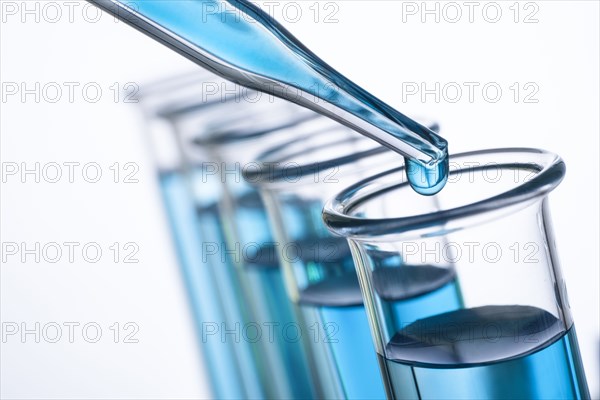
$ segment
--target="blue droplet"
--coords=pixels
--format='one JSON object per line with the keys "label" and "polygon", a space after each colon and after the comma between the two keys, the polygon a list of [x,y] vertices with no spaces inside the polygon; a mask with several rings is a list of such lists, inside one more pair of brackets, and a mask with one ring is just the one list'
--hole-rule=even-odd
{"label": "blue droplet", "polygon": [[436,194],[445,186],[448,177],[449,163],[448,157],[446,156],[435,164],[430,166],[421,164],[415,160],[406,158],[405,159],[407,167],[406,171],[408,180],[411,187],[419,194],[428,196]]}

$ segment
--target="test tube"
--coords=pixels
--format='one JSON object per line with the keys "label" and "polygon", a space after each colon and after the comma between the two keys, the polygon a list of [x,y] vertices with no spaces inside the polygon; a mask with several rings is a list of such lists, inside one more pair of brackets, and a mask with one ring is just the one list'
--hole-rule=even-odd
{"label": "test tube", "polygon": [[232,331],[233,339],[221,341],[224,329],[235,329],[235,324],[242,321],[243,308],[228,278],[231,273],[227,263],[218,257],[208,257],[202,245],[215,242],[219,225],[217,205],[222,195],[221,182],[212,173],[211,158],[199,149],[195,149],[189,139],[201,132],[208,134],[218,128],[218,122],[233,120],[249,112],[242,101],[250,93],[205,73],[183,76],[143,88],[140,92],[140,102],[147,121],[147,131],[156,160],[161,190],[197,328],[202,354],[208,373],[213,396],[226,399],[261,398],[265,396],[264,382],[259,379],[257,358],[250,343],[234,339],[240,332]]}
{"label": "test tube", "polygon": [[[222,241],[210,251],[230,260],[231,266],[236,275],[236,294],[247,308],[249,317],[245,322],[246,331],[244,339],[252,342],[259,355],[259,373],[266,384],[266,398],[309,398],[320,397],[319,390],[315,385],[301,332],[308,330],[287,295],[279,261],[275,253],[274,240],[267,220],[266,211],[258,192],[244,181],[242,174],[245,169],[254,167],[256,156],[267,147],[296,140],[308,134],[314,134],[325,126],[338,125],[336,123],[290,104],[280,102],[276,104],[270,104],[263,110],[253,112],[253,119],[242,118],[219,124],[219,130],[213,130],[212,134],[200,135],[192,141],[199,150],[207,150],[222,185],[223,195],[218,205],[219,222],[223,230]],[[292,117],[286,110],[294,111]]]}
{"label": "test tube", "polygon": [[[560,157],[542,150],[515,148],[476,151],[452,156],[450,175],[445,190],[433,197],[437,202],[425,202],[397,178],[403,174],[403,167],[393,168],[353,184],[337,194],[325,206],[323,219],[331,231],[347,238],[359,276],[388,399],[502,399],[511,398],[562,399],[590,399],[568,301],[566,287],[558,260],[547,196],[563,179],[566,167]],[[421,305],[433,302],[444,307],[441,311]]]}
{"label": "test tube", "polygon": [[[316,372],[324,398],[377,399],[386,396],[379,370],[360,289],[349,248],[344,238],[335,237],[329,233],[321,219],[321,211],[325,201],[342,187],[359,178],[395,166],[403,166],[403,159],[393,152],[341,126],[335,126],[326,132],[274,147],[261,154],[256,168],[245,171],[245,180],[259,189],[267,207],[278,244],[278,252],[287,281],[289,295],[297,306],[308,329],[307,344],[311,357],[312,369]],[[431,124],[437,131],[437,124]]]}

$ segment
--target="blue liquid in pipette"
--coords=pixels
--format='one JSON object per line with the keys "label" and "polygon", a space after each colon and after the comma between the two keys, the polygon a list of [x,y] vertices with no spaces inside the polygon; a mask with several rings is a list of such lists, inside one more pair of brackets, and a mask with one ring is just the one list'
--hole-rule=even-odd
{"label": "blue liquid in pipette", "polygon": [[[373,96],[333,69],[304,46],[284,28],[256,6],[245,0],[193,0],[182,2],[159,0],[147,1],[119,0],[115,3],[108,0],[91,0],[123,20],[161,41],[185,56],[225,78],[247,87],[271,93],[314,110],[336,120],[390,148],[405,154],[412,164],[417,164],[423,168],[425,179],[418,180],[413,177],[408,177],[412,187],[419,193],[429,195],[441,190],[446,181],[447,165],[447,142],[429,129],[415,122]],[[129,15],[127,9],[134,10],[137,15]]]}
{"label": "blue liquid in pipette", "polygon": [[458,310],[417,321],[400,330],[387,345],[387,359],[380,356],[380,364],[385,372],[389,398],[396,399],[552,399],[590,399],[586,383],[574,328],[565,331],[560,321],[550,313],[532,306],[508,306],[488,306]]}

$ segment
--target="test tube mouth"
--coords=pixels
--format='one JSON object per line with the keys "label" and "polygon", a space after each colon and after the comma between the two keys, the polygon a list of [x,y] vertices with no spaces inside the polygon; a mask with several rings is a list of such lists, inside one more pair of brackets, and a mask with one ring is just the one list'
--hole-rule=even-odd
{"label": "test tube mouth", "polygon": [[[544,197],[556,187],[564,178],[566,167],[562,159],[554,153],[534,148],[499,148],[467,152],[450,156],[450,169],[447,187],[433,197],[439,199],[436,203],[436,208],[428,212],[403,215],[412,203],[422,201],[422,197],[414,192],[405,178],[405,166],[390,169],[360,181],[346,188],[326,203],[323,212],[324,224],[335,234],[357,239],[371,239],[384,236],[408,233],[422,237],[442,235],[482,221],[497,218],[525,207]],[[495,186],[493,180],[486,181],[486,187],[480,194],[474,183],[469,184],[469,174],[485,174],[494,171],[494,179],[499,175],[508,181]],[[451,188],[462,179],[460,192]],[[456,200],[463,194],[468,200]],[[389,207],[382,207],[384,200]],[[472,217],[485,216],[482,220]]]}
{"label": "test tube mouth", "polygon": [[292,129],[304,124],[319,119],[323,119],[320,115],[305,109],[288,110],[288,112],[276,113],[269,115],[269,112],[262,112],[254,116],[257,117],[256,125],[252,123],[252,115],[241,115],[237,118],[226,120],[219,124],[223,126],[219,129],[213,130],[208,134],[198,136],[191,140],[196,145],[206,147],[225,145],[232,143],[259,138],[266,136],[285,129]]}
{"label": "test tube mouth", "polygon": [[[200,70],[172,76],[141,84],[128,94],[128,98],[138,103],[142,109],[154,117],[166,119],[173,119],[201,109],[206,109],[225,102],[217,92],[206,93],[207,85],[225,86],[225,82],[217,76],[205,70]],[[228,90],[232,91],[238,88],[234,87]],[[134,89],[128,86],[123,89]]]}
{"label": "test tube mouth", "polygon": [[142,105],[148,104],[156,117],[171,120],[181,119],[199,112],[213,112],[226,116],[235,116],[241,110],[247,108],[256,112],[264,112],[268,110],[291,110],[295,113],[307,115],[308,110],[294,104],[237,84],[226,80],[206,70],[200,70],[200,72],[184,74],[143,85],[136,96]]}
{"label": "test tube mouth", "polygon": [[[296,183],[308,176],[314,176],[320,172],[347,165],[377,155],[388,153],[400,162],[404,162],[402,156],[372,140],[341,125],[337,125],[325,130],[305,135],[295,140],[273,147],[260,154],[254,167],[245,169],[243,174],[246,181],[255,186],[266,186],[292,182]],[[439,132],[439,123],[431,121],[426,126],[435,132]]]}

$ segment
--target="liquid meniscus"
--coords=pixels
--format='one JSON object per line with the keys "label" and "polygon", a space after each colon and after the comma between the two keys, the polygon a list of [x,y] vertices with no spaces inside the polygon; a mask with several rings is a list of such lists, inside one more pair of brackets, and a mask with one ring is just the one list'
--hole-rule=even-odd
{"label": "liquid meniscus", "polygon": [[299,304],[305,319],[309,322],[309,326],[322,330],[322,337],[310,341],[315,362],[315,367],[321,376],[322,385],[325,390],[323,398],[370,399],[380,399],[385,397],[385,391],[378,367],[366,313],[357,276],[353,266],[352,258],[348,244],[343,238],[316,238],[299,241],[299,255],[313,282],[300,292]]}
{"label": "liquid meniscus", "polygon": [[418,320],[397,332],[386,346],[386,357],[379,356],[380,365],[386,376],[386,388],[389,398],[444,399],[522,399],[526,398],[547,399],[590,399],[584,376],[578,371],[583,371],[574,328],[566,330],[559,319],[548,312],[535,307],[515,305],[500,305],[456,310]]}

